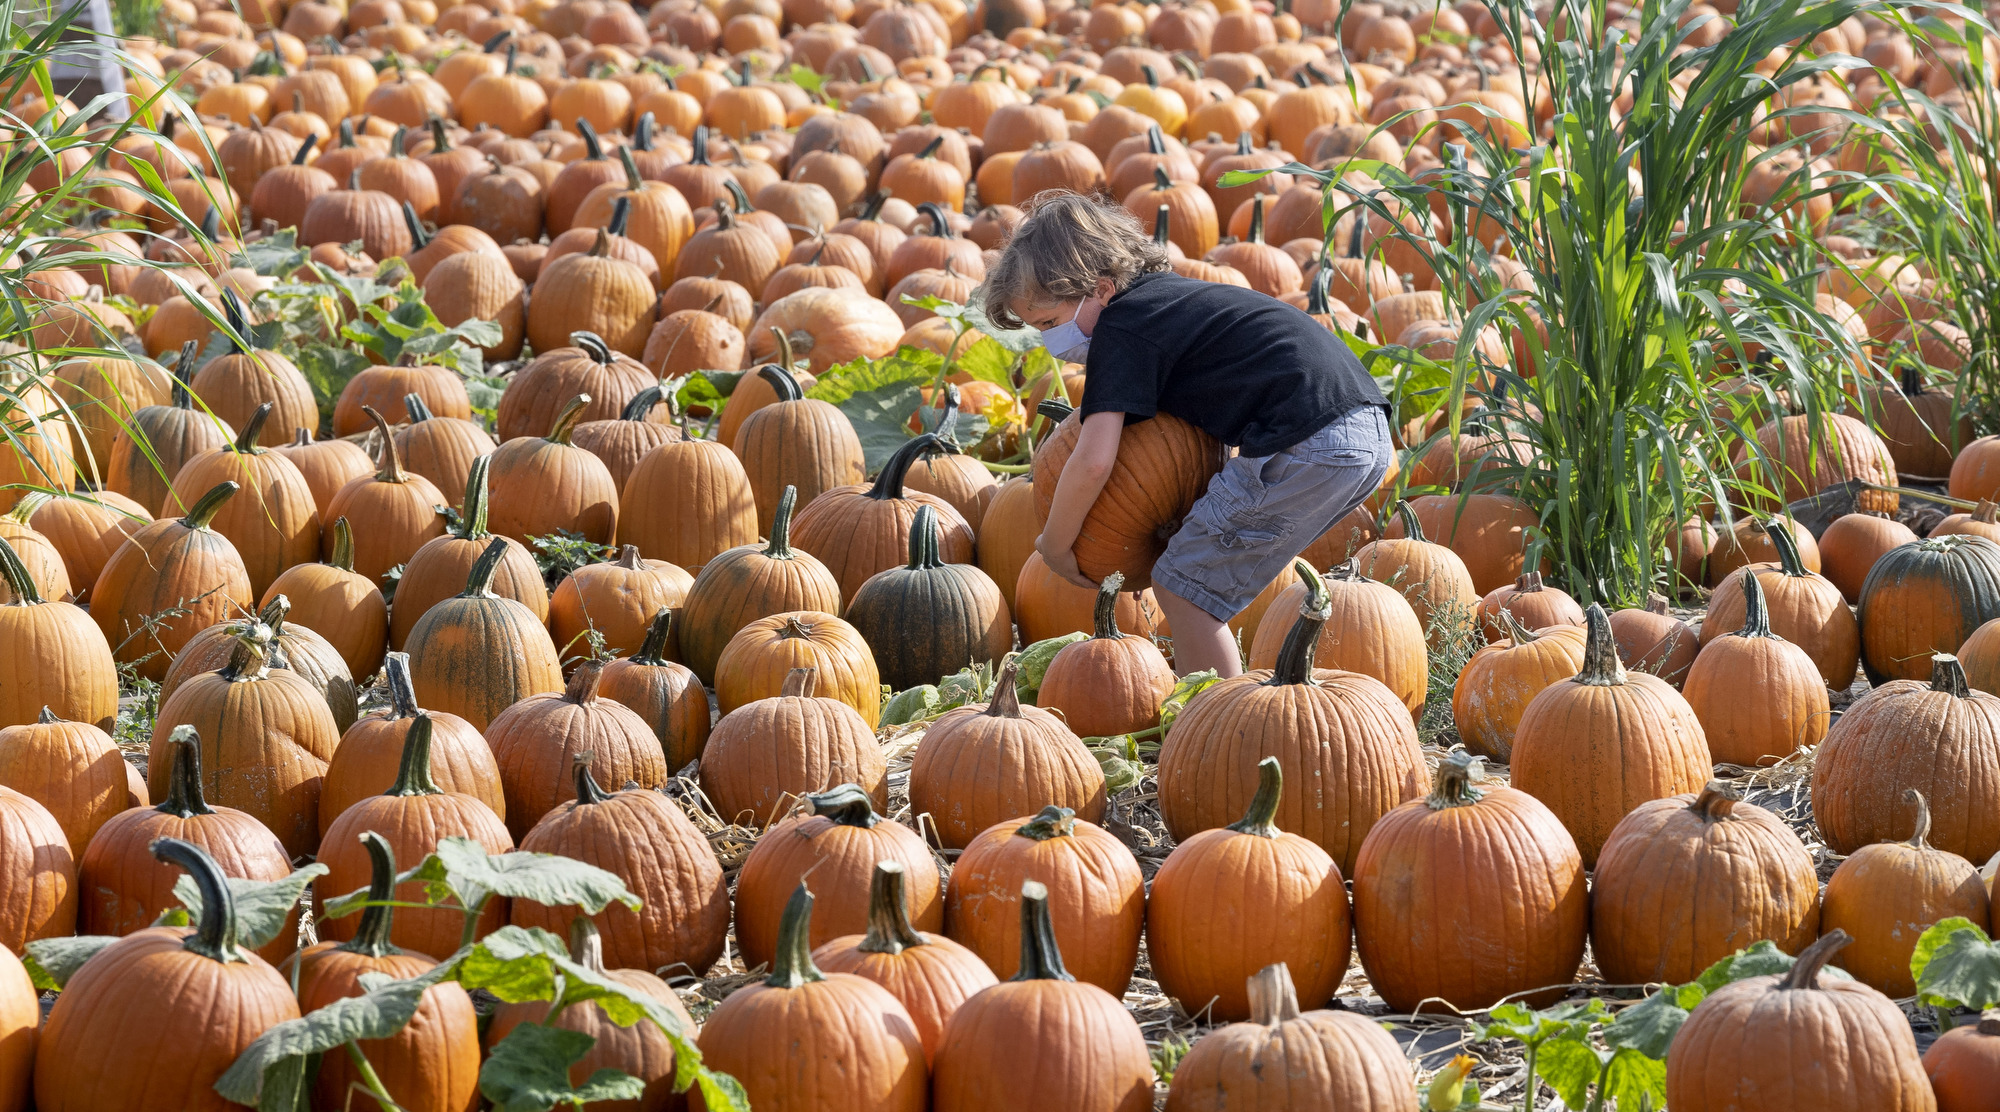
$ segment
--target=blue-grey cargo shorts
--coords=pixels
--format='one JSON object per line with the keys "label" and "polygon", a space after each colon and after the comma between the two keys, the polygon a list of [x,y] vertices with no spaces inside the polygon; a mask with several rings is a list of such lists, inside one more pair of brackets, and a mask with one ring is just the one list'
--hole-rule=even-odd
{"label": "blue-grey cargo shorts", "polygon": [[1153,582],[1225,622],[1240,612],[1309,545],[1376,490],[1394,455],[1385,410],[1370,404],[1350,412],[1298,444],[1267,457],[1231,457],[1197,501],[1153,568]]}

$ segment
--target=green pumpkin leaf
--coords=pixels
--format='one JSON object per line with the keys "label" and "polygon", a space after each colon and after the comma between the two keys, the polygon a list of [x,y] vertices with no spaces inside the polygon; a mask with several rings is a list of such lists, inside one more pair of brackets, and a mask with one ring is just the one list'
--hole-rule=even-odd
{"label": "green pumpkin leaf", "polygon": [[509,1003],[552,999],[557,989],[557,958],[567,959],[568,948],[563,940],[542,929],[506,926],[488,935],[464,953],[456,978],[469,990],[482,988]]}
{"label": "green pumpkin leaf", "polygon": [[1089,639],[1089,633],[1074,632],[1032,643],[1015,655],[1016,672],[1015,681],[1017,697],[1025,703],[1033,703],[1037,697],[1048,667],[1061,649],[1072,643]]}
{"label": "green pumpkin leaf", "polygon": [[1604,1062],[1603,1054],[1590,1045],[1587,1039],[1587,1027],[1567,1031],[1541,1044],[1535,1061],[1540,1078],[1558,1094],[1566,1108],[1579,1109],[1586,1105],[1590,1088],[1598,1081]]}
{"label": "green pumpkin leaf", "polygon": [[1018,357],[992,337],[983,335],[968,343],[961,342],[953,362],[953,370],[968,373],[975,379],[991,383],[1011,391],[1016,389],[1011,376]]}
{"label": "green pumpkin leaf", "polygon": [[[1708,994],[1725,985],[1754,977],[1782,975],[1795,964],[1795,958],[1779,949],[1772,941],[1763,940],[1713,964],[1695,982]],[[1830,965],[1824,968],[1822,975],[1842,979],[1853,979],[1843,970]]]}
{"label": "green pumpkin leaf", "polygon": [[644,1093],[644,1083],[617,1070],[597,1070],[580,1088],[570,1085],[570,1067],[587,1054],[596,1041],[585,1033],[524,1022],[494,1046],[479,1075],[480,1093],[492,1102],[497,1112],[545,1112],[559,1104],[571,1106],[593,1101],[636,1100]]}
{"label": "green pumpkin leaf", "polygon": [[1673,1040],[1693,1009],[1708,993],[1698,984],[1665,987],[1643,1000],[1620,1010],[1604,1032],[1605,1041],[1613,1047],[1630,1049],[1646,1057],[1663,1061]]}
{"label": "green pumpkin leaf", "polygon": [[1638,1110],[1649,1099],[1652,1108],[1665,1108],[1665,1062],[1630,1049],[1617,1052],[1604,1078],[1602,1092],[1621,1110]]}
{"label": "green pumpkin leaf", "polygon": [[237,254],[241,264],[266,277],[285,277],[297,270],[309,258],[309,251],[296,244],[296,229],[286,228],[261,239],[242,245]]}
{"label": "green pumpkin leaf", "polygon": [[1041,333],[1033,327],[1006,329],[993,322],[985,313],[985,293],[983,284],[971,291],[960,313],[960,320],[995,340],[1008,353],[1023,355],[1042,347]]}
{"label": "green pumpkin leaf", "polygon": [[32,982],[37,989],[60,991],[79,968],[99,952],[119,940],[119,936],[78,936],[41,939],[26,944],[23,960]]}
{"label": "green pumpkin leaf", "polygon": [[427,989],[449,976],[450,964],[432,969],[421,977],[382,984],[360,995],[341,999],[317,1009],[302,1018],[281,1023],[265,1031],[247,1047],[215,1083],[214,1089],[228,1101],[255,1106],[262,1100],[265,1087],[272,1083],[272,1071],[312,1055],[331,1051],[353,1041],[388,1038],[404,1028],[415,1014]]}
{"label": "green pumpkin leaf", "polygon": [[961,332],[966,328],[960,319],[964,310],[964,305],[931,295],[910,296],[905,294],[901,299],[904,304],[925,309],[944,319],[953,322],[955,332]]}
{"label": "green pumpkin leaf", "polygon": [[635,911],[642,903],[614,873],[572,859],[548,854],[517,852],[489,856],[477,842],[463,838],[442,838],[436,851],[463,906],[477,907],[490,895],[529,900],[551,907],[576,907],[593,916],[615,901]]}
{"label": "green pumpkin leaf", "polygon": [[[315,863],[295,871],[281,880],[266,882],[230,877],[227,881],[236,912],[238,944],[246,949],[257,949],[276,939],[313,879],[329,872],[328,866]],[[184,874],[175,879],[173,895],[197,922],[203,909],[199,889],[191,876]]]}
{"label": "green pumpkin leaf", "polygon": [[1980,1011],[2000,1003],[2000,945],[1996,945],[1977,924],[1959,916],[1935,924],[1921,935],[1910,961],[1920,1003],[1936,1007],[1965,1007]]}
{"label": "green pumpkin leaf", "polygon": [[256,1105],[258,1112],[310,1112],[311,1081],[316,1074],[319,1063],[319,1055],[285,1059],[265,1072],[261,1094]]}
{"label": "green pumpkin leaf", "polygon": [[862,446],[868,472],[872,474],[910,437],[909,417],[924,405],[921,389],[936,380],[942,374],[943,358],[936,353],[906,346],[880,360],[859,359],[828,369],[804,395],[836,406],[848,417]]}
{"label": "green pumpkin leaf", "polygon": [[903,725],[916,720],[928,717],[939,702],[939,690],[937,686],[925,684],[897,693],[885,702],[880,713],[880,723],[885,726]]}
{"label": "green pumpkin leaf", "polygon": [[1171,728],[1173,722],[1193,698],[1220,681],[1221,677],[1214,669],[1189,674],[1180,678],[1161,706],[1161,734],[1163,738]]}

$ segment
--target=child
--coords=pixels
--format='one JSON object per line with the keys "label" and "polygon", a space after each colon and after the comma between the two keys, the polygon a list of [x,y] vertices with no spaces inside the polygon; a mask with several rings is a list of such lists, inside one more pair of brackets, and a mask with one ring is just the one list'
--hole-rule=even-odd
{"label": "child", "polygon": [[1113,466],[1124,426],[1165,412],[1201,428],[1239,451],[1210,483],[1152,570],[1153,590],[1173,628],[1175,665],[1182,674],[1212,668],[1227,678],[1242,671],[1229,623],[1315,539],[1375,491],[1392,457],[1385,398],[1341,339],[1294,307],[1253,290],[1183,278],[1170,270],[1166,254],[1121,207],[1067,192],[1038,196],[985,283],[985,312],[1002,327],[1036,326],[1053,355],[1086,366],[1081,436],[1064,469],[1036,547],[1053,571],[1079,586],[1096,587],[1079,572],[1072,547]]}

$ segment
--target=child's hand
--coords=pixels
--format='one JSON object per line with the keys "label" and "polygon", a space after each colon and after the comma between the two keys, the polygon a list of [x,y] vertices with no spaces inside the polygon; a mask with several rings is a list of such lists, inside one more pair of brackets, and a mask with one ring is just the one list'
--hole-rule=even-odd
{"label": "child's hand", "polygon": [[1049,541],[1048,534],[1044,533],[1037,536],[1036,547],[1050,569],[1062,578],[1080,587],[1093,591],[1097,590],[1099,585],[1082,574],[1078,566],[1073,550],[1069,545],[1057,546]]}

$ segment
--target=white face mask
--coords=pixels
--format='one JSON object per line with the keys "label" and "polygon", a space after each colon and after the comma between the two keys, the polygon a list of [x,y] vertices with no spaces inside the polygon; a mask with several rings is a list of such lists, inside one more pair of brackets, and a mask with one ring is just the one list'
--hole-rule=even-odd
{"label": "white face mask", "polygon": [[[1041,333],[1041,338],[1045,347],[1058,358],[1068,362],[1081,364],[1086,361],[1090,340],[1075,321],[1077,315],[1073,314],[1071,321],[1062,323]],[[1081,302],[1076,312],[1080,313]]]}

